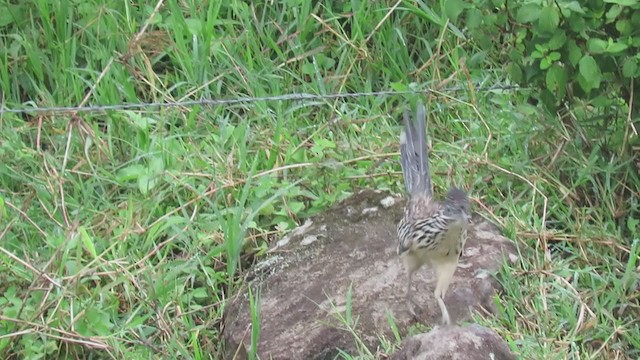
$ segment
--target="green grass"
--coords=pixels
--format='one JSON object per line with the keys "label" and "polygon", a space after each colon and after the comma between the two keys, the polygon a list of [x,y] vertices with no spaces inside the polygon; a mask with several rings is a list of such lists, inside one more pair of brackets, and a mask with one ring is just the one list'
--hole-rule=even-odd
{"label": "green grass", "polygon": [[[443,86],[429,101],[435,183],[440,191],[452,182],[470,188],[476,210],[502,226],[521,251],[519,263],[498,274],[504,286],[499,315],[476,319],[499,332],[522,359],[634,359],[640,357],[640,310],[638,295],[639,216],[638,175],[629,150],[637,141],[629,124],[606,130],[582,120],[570,124],[527,103],[528,92],[476,92],[468,84],[494,85],[504,82],[499,63],[490,59],[455,27],[422,2],[333,2],[317,6],[305,1],[267,2],[206,2],[164,1],[156,13],[154,4],[134,6],[131,2],[52,2],[39,0],[17,5],[0,3],[0,81],[2,105],[10,108],[128,103],[267,96],[294,93],[325,94]],[[310,101],[270,101],[211,107],[205,106],[64,114],[58,113],[3,114],[0,118],[0,358],[218,358],[221,353],[220,333],[225,303],[242,282],[242,273],[272,242],[300,222],[363,187],[403,191],[397,158],[398,117],[418,96],[365,97]],[[375,358],[394,349],[398,339],[381,339],[380,349],[365,349],[352,321],[347,324],[359,352],[344,357]],[[587,106],[570,111],[579,120],[590,117]],[[452,93],[442,89],[455,86],[467,89]],[[255,342],[259,328],[249,334]]]}

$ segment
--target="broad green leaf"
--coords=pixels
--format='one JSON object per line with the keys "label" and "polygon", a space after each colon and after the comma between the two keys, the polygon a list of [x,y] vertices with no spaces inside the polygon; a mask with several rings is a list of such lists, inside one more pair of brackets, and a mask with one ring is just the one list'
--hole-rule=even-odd
{"label": "broad green leaf", "polygon": [[146,130],[149,126],[150,125],[156,124],[157,122],[156,120],[148,117],[143,117],[139,112],[129,111],[124,111],[125,114],[127,114],[132,123],[137,127],[142,130]]}
{"label": "broad green leaf", "polygon": [[523,74],[522,70],[519,65],[514,62],[510,62],[507,64],[507,68],[506,70],[511,80],[517,83],[521,82],[523,79]]}
{"label": "broad green leaf", "polygon": [[613,54],[621,52],[627,49],[628,47],[627,45],[623,43],[610,41],[607,46],[606,51],[608,53]]}
{"label": "broad green leaf", "polygon": [[202,23],[199,19],[191,18],[187,18],[189,19],[185,19],[186,24],[189,31],[192,35],[199,35],[202,33],[203,25],[202,27]]}
{"label": "broad green leaf", "polygon": [[304,64],[303,64],[301,68],[303,74],[307,75],[311,75],[315,74],[315,68],[313,64],[308,62]]}
{"label": "broad green leaf", "polygon": [[558,10],[555,6],[547,6],[542,9],[540,13],[539,24],[539,28],[541,32],[548,33],[553,33],[558,27],[560,20]]}
{"label": "broad green leaf", "polygon": [[619,5],[624,6],[632,6],[640,4],[640,0],[604,0],[605,3],[610,3]]}
{"label": "broad green leaf", "polygon": [[202,287],[199,287],[190,292],[190,294],[193,298],[198,299],[204,299],[210,296],[209,293],[209,292],[206,288]]}
{"label": "broad green leaf", "polygon": [[604,53],[608,45],[609,44],[605,41],[601,39],[595,38],[590,38],[587,42],[587,47],[589,52],[595,54],[600,54]]}
{"label": "broad green leaf", "polygon": [[547,89],[555,95],[560,99],[564,98],[566,91],[567,80],[568,78],[567,71],[568,70],[557,64],[555,64],[547,71],[545,80]]}
{"label": "broad green leaf", "polygon": [[571,65],[575,67],[583,56],[582,49],[578,46],[574,40],[570,40],[568,43],[567,47],[568,51],[568,58]]}
{"label": "broad green leaf", "polygon": [[155,175],[150,175],[144,174],[139,177],[138,178],[137,184],[140,191],[143,195],[147,195],[149,192],[151,190],[157,185],[158,181],[158,177]]}
{"label": "broad green leaf", "polygon": [[598,88],[600,84],[602,78],[602,74],[600,69],[595,59],[591,55],[586,55],[580,60],[579,65],[579,73],[583,76],[585,81],[589,88],[584,90],[588,91],[594,88]]}
{"label": "broad green leaf", "polygon": [[401,82],[394,82],[390,83],[391,90],[392,89],[398,92],[404,92],[409,90],[409,87],[405,84]]}
{"label": "broad green leaf", "polygon": [[640,222],[640,220],[636,218],[632,217],[629,217],[627,221],[627,226],[630,232],[634,233],[640,232],[639,226]]}
{"label": "broad green leaf", "polygon": [[[570,12],[575,12],[581,14],[585,14],[585,12],[579,2],[580,1],[571,1],[566,3],[562,2],[558,2],[558,4],[562,10],[567,10]],[[562,12],[566,15],[564,16],[569,16],[570,14],[565,14],[566,12]]]}
{"label": "broad green leaf", "polygon": [[526,4],[519,8],[516,15],[516,20],[521,23],[529,23],[535,21],[539,19],[541,15],[541,9],[539,5],[535,4]]}
{"label": "broad green leaf", "polygon": [[623,7],[619,5],[613,5],[607,12],[605,16],[607,20],[607,24],[612,22],[622,13]]}
{"label": "broad green leaf", "polygon": [[472,8],[467,11],[466,25],[468,29],[472,30],[476,29],[482,25],[483,16],[481,11],[475,8]]}
{"label": "broad green leaf", "polygon": [[565,31],[561,30],[558,31],[557,30],[547,44],[547,47],[551,50],[557,50],[561,48],[565,43],[567,39],[567,37],[565,33]]}
{"label": "broad green leaf", "polygon": [[289,209],[292,213],[297,214],[301,212],[305,207],[304,203],[302,202],[296,201],[292,201],[287,204],[289,208]]}
{"label": "broad green leaf", "polygon": [[159,156],[151,159],[148,166],[149,169],[149,173],[157,175],[157,174],[161,174],[164,170],[164,163],[163,159]]}
{"label": "broad green leaf", "polygon": [[633,27],[631,23],[628,19],[622,19],[616,22],[616,30],[617,30],[624,36],[629,35],[633,32]]}
{"label": "broad green leaf", "polygon": [[632,25],[636,26],[640,25],[640,11],[636,11],[632,13],[631,17],[630,21],[631,20]]}
{"label": "broad green leaf", "polygon": [[634,57],[627,57],[624,61],[622,69],[622,73],[624,77],[629,78],[635,77],[637,73],[638,67],[638,59]]}
{"label": "broad green leaf", "polygon": [[590,28],[587,24],[584,17],[580,16],[574,16],[568,23],[569,26],[571,31],[575,33],[582,34],[582,33]]}
{"label": "broad green leaf", "polygon": [[444,11],[450,21],[455,22],[457,21],[458,17],[465,7],[465,3],[461,0],[445,0],[444,7]]}
{"label": "broad green leaf", "polygon": [[146,172],[145,166],[138,164],[135,165],[132,165],[121,169],[117,171],[116,177],[116,181],[122,183],[128,181],[137,179]]}
{"label": "broad green leaf", "polygon": [[27,8],[27,7],[11,4],[4,4],[0,6],[0,28],[14,23],[17,19],[18,25],[22,19],[23,10]]}

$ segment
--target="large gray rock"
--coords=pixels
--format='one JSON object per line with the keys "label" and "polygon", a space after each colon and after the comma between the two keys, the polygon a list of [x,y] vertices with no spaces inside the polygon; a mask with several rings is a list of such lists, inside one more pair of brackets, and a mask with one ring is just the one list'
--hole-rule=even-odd
{"label": "large gray rock", "polygon": [[493,330],[474,324],[466,327],[453,326],[447,327],[438,327],[427,333],[413,336],[403,341],[401,348],[391,356],[391,360],[429,360],[433,359],[444,360],[516,360],[505,342]]}
{"label": "large gray rock", "polygon": [[[409,313],[405,302],[406,274],[396,251],[396,225],[402,214],[406,200],[380,192],[363,191],[342,202],[332,209],[309,220],[305,225],[277,243],[267,259],[256,265],[249,275],[248,284],[255,290],[260,289],[260,307],[261,327],[258,349],[261,359],[320,359],[331,358],[341,349],[349,352],[355,349],[355,337],[344,330],[344,324],[337,320],[337,315],[345,314],[348,292],[351,287],[351,314],[357,321],[357,333],[366,344],[376,349],[381,334],[393,339],[387,316],[392,315],[402,334],[416,321]],[[496,284],[491,275],[501,265],[505,258],[515,262],[516,253],[511,242],[499,234],[497,228],[478,216],[474,216],[463,256],[445,299],[452,322],[468,319],[473,308],[494,311],[492,298]],[[226,307],[224,335],[228,356],[243,358],[250,347],[251,327],[248,293],[246,288]],[[437,324],[442,318],[433,294],[434,278],[430,269],[426,266],[413,276],[414,300],[423,307],[418,321],[428,324]]]}

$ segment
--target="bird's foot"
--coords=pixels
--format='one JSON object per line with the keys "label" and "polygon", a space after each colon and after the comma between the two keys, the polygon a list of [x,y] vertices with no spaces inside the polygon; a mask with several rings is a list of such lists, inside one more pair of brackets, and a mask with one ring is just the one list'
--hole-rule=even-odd
{"label": "bird's foot", "polygon": [[445,326],[449,326],[451,324],[449,314],[446,312],[442,314],[442,325]]}
{"label": "bird's foot", "polygon": [[408,310],[410,314],[415,320],[419,320],[420,316],[420,314],[422,311],[420,306],[415,300],[411,299],[407,299],[406,303],[407,305]]}
{"label": "bird's foot", "polygon": [[442,298],[436,297],[438,298],[436,298],[442,314],[442,325],[445,326],[449,326],[451,323],[449,315],[446,307]]}

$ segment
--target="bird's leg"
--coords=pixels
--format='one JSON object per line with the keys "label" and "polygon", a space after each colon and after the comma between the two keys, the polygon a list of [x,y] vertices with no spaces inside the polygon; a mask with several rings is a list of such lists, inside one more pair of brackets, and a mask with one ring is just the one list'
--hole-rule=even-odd
{"label": "bird's leg", "polygon": [[459,262],[459,259],[465,256],[465,246],[467,239],[467,225],[465,225],[462,230],[460,240],[460,246],[461,248],[459,253],[458,260]]}
{"label": "bird's leg", "polygon": [[457,255],[456,258],[443,260],[443,261],[434,262],[434,268],[437,280],[436,287],[434,293],[442,314],[442,321],[443,325],[450,325],[450,318],[444,300],[448,288],[451,282],[457,266]]}
{"label": "bird's leg", "polygon": [[440,297],[437,293],[436,295],[436,299],[440,308],[442,315],[442,324],[446,326],[450,325],[450,318],[445,304],[443,298],[445,296]]}
{"label": "bird's leg", "polygon": [[415,304],[412,298],[412,277],[413,273],[412,269],[407,269],[408,273],[408,279],[406,295],[406,301],[409,312],[413,317],[416,317],[415,306]]}
{"label": "bird's leg", "polygon": [[423,265],[419,258],[411,254],[407,254],[403,256],[403,262],[405,266],[407,273],[407,282],[406,301],[410,314],[415,318],[417,318],[415,308],[417,305],[413,299],[412,284],[412,280],[413,274]]}

